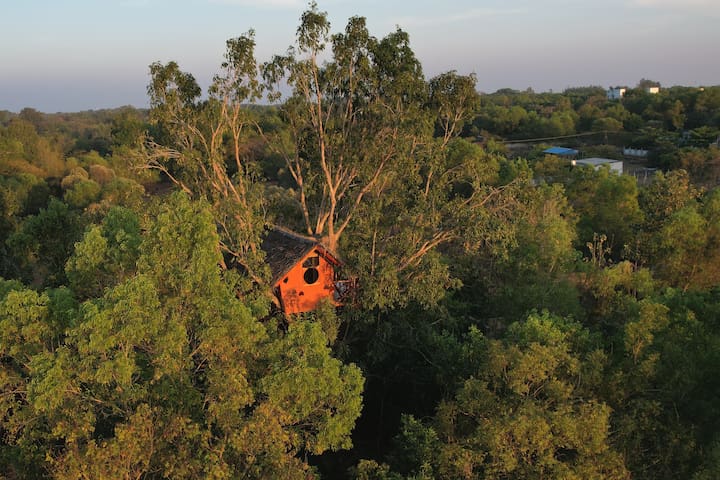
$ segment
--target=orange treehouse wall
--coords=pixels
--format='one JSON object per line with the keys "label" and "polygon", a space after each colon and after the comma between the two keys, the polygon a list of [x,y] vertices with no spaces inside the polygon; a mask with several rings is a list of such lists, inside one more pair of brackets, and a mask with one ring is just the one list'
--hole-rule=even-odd
{"label": "orange treehouse wall", "polygon": [[292,268],[277,284],[278,291],[285,313],[290,314],[306,312],[314,309],[322,299],[327,298],[334,302],[334,266],[317,250],[313,250]]}

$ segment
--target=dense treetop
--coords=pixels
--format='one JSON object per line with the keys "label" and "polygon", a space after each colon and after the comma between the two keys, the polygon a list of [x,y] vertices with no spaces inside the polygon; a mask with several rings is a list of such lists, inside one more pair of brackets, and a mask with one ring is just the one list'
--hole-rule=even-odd
{"label": "dense treetop", "polygon": [[[406,32],[398,29],[379,39],[369,34],[364,18],[354,17],[337,33],[314,3],[301,16],[295,44],[265,64],[255,61],[253,31],[228,40],[225,58],[207,92],[175,62],[150,65],[149,111],[132,108],[50,115],[28,109],[0,117],[0,478],[203,478],[510,479],[514,478],[711,479],[720,474],[720,289],[720,87],[672,87],[649,93],[655,82],[645,79],[612,102],[601,87],[573,87],[561,93],[504,90],[482,95],[475,88],[476,76],[451,71],[426,79]],[[338,310],[328,303],[311,313],[286,317],[275,306],[261,244],[265,228],[275,223],[318,239],[344,259],[342,276],[358,280],[352,300]],[[626,174],[579,166],[542,152],[550,145],[573,147],[583,155],[625,159]],[[621,147],[649,150],[647,158],[624,158]]]}

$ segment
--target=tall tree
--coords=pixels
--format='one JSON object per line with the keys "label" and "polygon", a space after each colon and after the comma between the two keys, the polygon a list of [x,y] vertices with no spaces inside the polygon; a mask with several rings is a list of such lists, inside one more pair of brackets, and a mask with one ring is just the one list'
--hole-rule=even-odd
{"label": "tall tree", "polygon": [[[490,233],[489,221],[510,198],[497,183],[498,158],[485,154],[479,147],[455,139],[479,105],[474,75],[462,76],[450,71],[426,82],[405,31],[397,30],[379,40],[369,35],[364,17],[351,17],[343,33],[331,35],[327,15],[314,4],[302,15],[295,46],[262,67],[273,100],[279,100],[283,80],[292,87],[292,92],[280,108],[289,127],[289,135],[268,136],[271,145],[283,158],[297,188],[296,193],[306,233],[320,239],[329,247],[347,254],[357,273],[365,277],[364,288],[383,293],[369,293],[370,305],[389,304],[404,296],[403,288],[418,286],[416,293],[433,303],[438,293],[451,284],[446,267],[440,264],[435,249],[456,240],[468,246],[477,246],[480,231]],[[434,282],[435,288],[419,287],[426,281]],[[327,45],[331,55],[321,63]]]}
{"label": "tall tree", "polygon": [[[276,148],[283,156],[298,189],[298,200],[302,210],[307,233],[322,238],[329,248],[336,250],[341,236],[355,216],[364,199],[388,180],[394,164],[413,152],[419,142],[416,138],[429,121],[421,116],[421,107],[426,93],[420,65],[410,48],[407,34],[399,30],[380,41],[369,35],[364,17],[354,17],[349,20],[344,33],[329,35],[330,25],[325,12],[320,12],[314,4],[303,14],[297,32],[296,45],[264,66],[264,76],[273,93],[271,99],[279,99],[279,86],[284,79],[292,88],[292,93],[281,108],[290,128],[290,139]],[[328,43],[331,47],[331,59],[322,65],[320,57]]]}
{"label": "tall tree", "polygon": [[439,128],[441,132],[444,146],[452,138],[460,134],[465,123],[469,120],[474,118],[480,107],[480,97],[476,89],[476,75],[472,74],[466,76],[458,75],[454,70],[439,75],[430,80],[429,84],[430,92],[430,107],[437,112]]}
{"label": "tall tree", "polygon": [[221,72],[215,76],[208,91],[209,99],[201,100],[201,89],[192,75],[181,71],[176,62],[150,65],[151,82],[148,88],[151,106],[150,120],[155,127],[155,136],[147,140],[143,167],[161,171],[184,191],[196,198],[203,198],[209,201],[222,233],[221,246],[234,263],[240,264],[257,282],[262,282],[263,273],[259,243],[264,222],[260,183],[254,181],[255,169],[246,150],[246,138],[253,123],[252,114],[245,106],[257,100],[261,94],[254,54],[254,31],[250,32],[228,41]]}

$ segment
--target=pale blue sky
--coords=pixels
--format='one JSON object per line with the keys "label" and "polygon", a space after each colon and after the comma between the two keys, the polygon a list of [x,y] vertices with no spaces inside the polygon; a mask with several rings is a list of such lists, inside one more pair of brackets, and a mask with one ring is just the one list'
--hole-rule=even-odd
{"label": "pale blue sky", "polygon": [[[720,0],[342,0],[319,0],[319,9],[328,12],[335,32],[342,29],[350,15],[366,16],[371,33],[380,38],[399,26],[410,34],[411,44],[428,77],[449,70],[477,74],[479,91],[491,92],[504,87],[558,92],[570,86],[634,84],[643,77],[659,81],[664,85],[720,85]],[[0,0],[0,110],[18,111],[27,106],[46,112],[110,108],[124,105],[147,106],[148,64],[175,60],[205,87],[222,60],[226,40],[253,28],[256,32],[258,61],[268,60],[272,54],[281,53],[292,43],[299,16],[308,4],[302,0]]]}

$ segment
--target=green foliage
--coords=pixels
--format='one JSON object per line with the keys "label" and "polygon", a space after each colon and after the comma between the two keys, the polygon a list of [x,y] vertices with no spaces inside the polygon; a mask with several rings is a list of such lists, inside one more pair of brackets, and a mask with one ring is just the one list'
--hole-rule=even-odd
{"label": "green foliage", "polygon": [[716,442],[711,447],[708,454],[699,470],[693,475],[692,480],[710,480],[717,477],[720,472],[720,448]]}
{"label": "green foliage", "polygon": [[357,480],[403,480],[400,475],[392,473],[389,466],[385,464],[379,464],[372,460],[361,460],[356,467],[353,467],[350,472],[350,478]]}
{"label": "green foliage", "polygon": [[[645,78],[620,101],[608,101],[602,87],[571,88],[561,94],[505,89],[478,97],[476,76],[445,72],[426,81],[407,34],[400,29],[375,39],[363,17],[352,17],[338,34],[331,31],[328,15],[312,3],[301,18],[294,47],[259,67],[253,30],[227,41],[224,59],[204,96],[196,79],[173,62],[150,65],[150,111],[129,108],[49,115],[30,109],[0,115],[0,275],[0,321],[0,477],[12,478],[307,478],[321,474],[332,479],[363,457],[347,474],[357,479],[448,478],[569,478],[706,479],[718,477],[720,330],[720,200],[717,138],[720,125],[720,87],[671,87],[650,95]],[[343,256],[345,272],[359,281],[353,300],[339,310],[329,302],[287,324],[271,316],[259,232],[271,221],[317,236]],[[641,188],[632,178],[578,167],[511,140],[568,135],[562,142],[589,155],[616,157],[622,144],[650,149],[648,164],[666,169]],[[162,177],[190,195],[168,195]],[[266,91],[273,106],[253,105]],[[349,454],[328,452],[358,445]]]}
{"label": "green foliage", "polygon": [[341,318],[337,313],[336,308],[332,301],[326,298],[320,301],[319,305],[311,312],[309,312],[305,315],[308,321],[319,323],[321,329],[327,338],[327,344],[330,346],[334,345],[337,341],[341,326]]}
{"label": "green foliage", "polygon": [[613,341],[620,334],[629,318],[635,315],[638,309],[637,302],[656,293],[657,283],[648,269],[640,268],[628,261],[622,261],[616,264],[605,265],[601,257],[596,257],[595,263],[590,263],[588,271],[584,274],[581,289],[583,293],[584,306],[588,316],[589,323],[597,328],[607,337],[609,341]]}
{"label": "green foliage", "polygon": [[690,184],[687,173],[679,169],[666,175],[660,174],[654,183],[641,193],[641,201],[646,217],[645,228],[640,237],[643,241],[640,250],[641,258],[654,266],[658,278],[670,285],[685,289],[694,288],[705,289],[717,284],[720,266],[717,253],[718,236],[717,225],[717,193],[714,189],[703,197],[697,189]]}
{"label": "green foliage", "polygon": [[73,184],[72,188],[66,191],[63,198],[66,203],[71,206],[78,209],[82,209],[87,207],[98,199],[101,191],[101,186],[96,182],[92,180],[81,180]]}
{"label": "green foliage", "polygon": [[582,180],[568,188],[570,200],[582,218],[578,226],[580,239],[589,242],[594,234],[604,235],[608,238],[610,247],[616,256],[634,242],[634,229],[643,219],[638,199],[639,192],[635,178],[627,175],[615,175],[605,168],[592,173],[586,169],[583,173],[578,172],[579,177],[585,174],[590,177],[587,182]]}
{"label": "green foliage", "polygon": [[37,214],[41,208],[46,207],[50,194],[47,184],[41,179],[31,174],[24,173],[20,174],[0,177],[0,190],[3,200],[3,215],[8,219],[12,217],[17,218],[31,214]]}
{"label": "green foliage", "polygon": [[105,185],[113,179],[114,179],[115,175],[114,171],[106,166],[98,164],[94,164],[89,166],[88,170],[90,179],[91,179],[101,185]]}
{"label": "green foliage", "polygon": [[2,174],[30,173],[43,178],[61,176],[63,167],[59,145],[52,143],[49,139],[39,135],[36,126],[21,116],[12,119],[5,128],[0,127],[0,148],[3,158]]}
{"label": "green foliage", "polygon": [[103,186],[100,194],[102,202],[107,205],[112,206],[116,205],[133,209],[137,209],[143,204],[143,198],[145,194],[145,190],[142,185],[133,180],[120,177],[116,177]]}
{"label": "green foliage", "polygon": [[560,185],[536,187],[528,185],[515,191],[516,201],[512,216],[504,221],[506,238],[500,242],[503,246],[494,251],[485,247],[474,254],[473,267],[485,277],[479,285],[471,285],[467,287],[470,291],[480,288],[493,290],[493,294],[490,300],[490,309],[492,316],[504,318],[510,321],[521,319],[530,311],[536,309],[550,309],[559,314],[581,316],[578,292],[569,280],[568,275],[574,268],[578,259],[578,253],[573,246],[576,238],[575,223],[575,214],[565,198],[563,189]]}
{"label": "green foliage", "polygon": [[480,97],[475,88],[476,78],[474,74],[467,76],[461,76],[452,71],[437,76],[429,81],[429,100],[432,109],[438,112],[438,126],[443,137],[446,141],[461,132],[465,123],[475,116],[480,106]]}
{"label": "green foliage", "polygon": [[661,228],[665,221],[675,212],[688,205],[698,198],[699,191],[690,183],[688,175],[684,170],[677,170],[664,174],[658,171],[651,185],[641,191],[639,198],[640,206],[644,213],[645,217],[644,229],[651,232]]}
{"label": "green foliage", "polygon": [[82,233],[82,224],[79,215],[73,211],[65,203],[52,198],[46,210],[42,209],[38,214],[26,217],[15,232],[8,238],[7,242],[25,279],[37,285],[46,286],[57,286],[65,283],[64,265],[72,253],[75,243],[80,237]]}
{"label": "green foliage", "polygon": [[[720,178],[720,148],[714,144],[706,148],[692,147],[682,149],[677,156],[677,164],[671,166],[683,169],[689,173],[695,184],[713,186],[717,185]],[[715,138],[720,137],[718,133]]]}
{"label": "green foliage", "polygon": [[709,379],[706,372],[717,365],[717,306],[715,295],[684,294],[674,291],[670,291],[656,301],[643,300],[635,313],[631,314],[623,335],[624,339],[623,359],[618,361],[603,394],[615,410],[616,442],[618,448],[626,453],[628,465],[638,478],[675,478],[679,475],[689,478],[702,455],[701,450],[711,448],[715,427],[716,408],[707,403],[708,395],[717,390],[716,382]]}
{"label": "green foliage", "polygon": [[123,107],[112,121],[111,133],[113,145],[115,150],[120,146],[133,146],[139,141],[145,128],[145,123],[143,118],[141,112],[130,107]]}
{"label": "green foliage", "polygon": [[363,380],[359,370],[353,366],[346,366],[330,356],[330,349],[326,346],[327,340],[318,323],[311,322],[292,323],[286,336],[274,342],[269,348],[270,360],[269,371],[261,382],[261,391],[267,394],[276,409],[283,412],[283,423],[290,426],[291,443],[296,449],[318,455],[328,449],[335,450],[352,446],[348,435],[360,411]]}
{"label": "green foliage", "polygon": [[135,271],[135,263],[139,257],[140,235],[140,227],[138,218],[134,213],[121,207],[114,207],[108,213],[100,226],[93,225],[86,231],[82,240],[75,245],[75,250],[65,266],[65,271],[73,291],[82,298],[98,297],[102,295],[105,288],[113,286],[123,281]]}
{"label": "green foliage", "polygon": [[437,250],[450,247],[462,251],[473,251],[483,244],[503,244],[507,242],[508,222],[504,222],[514,209],[514,197],[524,178],[514,180],[506,188],[498,187],[499,160],[476,145],[461,139],[453,139],[423,164],[411,163],[403,166],[393,189],[373,198],[360,208],[360,214],[350,228],[352,233],[348,241],[342,245],[363,287],[360,300],[365,308],[379,307],[383,308],[415,301],[427,307],[435,306],[448,290],[459,286],[459,282],[451,274],[451,265]]}
{"label": "green foliage", "polygon": [[[599,131],[611,137],[616,145],[627,144],[629,136],[621,134],[622,129],[628,132],[641,132],[649,127],[662,127],[667,138],[669,133],[681,132],[682,128],[693,129],[700,127],[720,125],[718,102],[720,86],[700,88],[676,87],[664,89],[657,94],[650,94],[642,88],[628,89],[622,102],[607,101],[605,90],[597,88],[568,89],[564,94],[524,92],[505,89],[483,96],[483,107],[473,122],[474,131],[479,132],[483,130],[490,134],[512,139],[524,139],[567,134],[572,133],[573,123],[578,132]],[[656,148],[661,146],[654,140],[652,145],[644,145]],[[701,147],[707,147],[715,138],[711,139]],[[588,141],[593,142],[593,137],[585,136]]]}
{"label": "green foliage", "polygon": [[604,131],[616,132],[622,130],[623,126],[622,122],[617,119],[609,117],[605,117],[596,119],[592,124],[591,129],[597,131],[606,132]]}
{"label": "green foliage", "polygon": [[154,129],[153,136],[145,139],[142,152],[137,157],[135,163],[138,168],[160,172],[186,193],[209,202],[222,239],[221,246],[233,266],[239,266],[249,273],[256,284],[266,284],[266,271],[262,264],[263,256],[259,247],[265,220],[264,200],[262,196],[263,185],[255,181],[256,165],[244,150],[249,131],[254,122],[254,112],[244,104],[258,100],[261,90],[257,78],[257,66],[254,57],[254,31],[228,41],[221,73],[217,74],[208,90],[209,100],[200,100],[202,90],[192,75],[182,71],[176,62],[170,62],[165,65],[155,61],[150,67],[151,82],[148,88],[151,103],[150,120]]}
{"label": "green foliage", "polygon": [[[440,403],[432,431],[406,422],[405,435],[410,439],[405,445],[414,445],[417,470],[430,467],[418,465],[418,459],[429,457],[434,478],[556,478],[630,478],[621,457],[609,446],[610,410],[605,404],[585,397],[585,391],[580,380],[586,356],[594,353],[586,333],[578,324],[545,314],[534,314],[524,322],[512,324],[504,341],[476,338],[469,353],[477,361],[473,365],[473,374],[465,380],[453,399]],[[424,445],[435,444],[433,429],[440,440],[434,455],[423,454]]]}
{"label": "green foliage", "polygon": [[441,446],[438,436],[434,429],[423,424],[412,416],[402,415],[400,424],[399,433],[395,440],[396,446],[391,457],[391,462],[395,470],[411,475],[415,478],[432,478],[432,465],[436,457],[437,452]]}
{"label": "green foliage", "polygon": [[100,227],[90,227],[68,267],[80,281],[83,273],[94,268],[108,273],[124,265],[127,270],[111,280],[98,297],[85,301],[78,309],[67,289],[40,294],[3,282],[4,295],[0,301],[0,353],[5,359],[0,367],[2,386],[2,470],[19,475],[47,475],[56,478],[110,478],[160,475],[175,478],[233,478],[240,474],[256,478],[304,478],[309,470],[301,456],[350,447],[349,434],[360,411],[363,379],[358,368],[332,358],[327,338],[317,322],[296,322],[285,334],[256,320],[236,295],[232,284],[221,275],[217,233],[206,205],[190,202],[185,195],[173,195],[160,207],[145,233],[139,235],[137,218],[125,209],[113,209]]}
{"label": "green foliage", "polygon": [[[697,270],[705,254],[707,242],[707,223],[697,210],[691,207],[686,207],[674,213],[668,220],[658,234],[660,244],[658,254],[661,259],[659,261],[658,276],[674,285],[683,287],[687,289],[691,284],[701,288],[705,286],[704,282],[699,282],[697,277],[703,274]],[[710,248],[715,251],[715,244]],[[714,284],[714,279],[709,282]]]}

